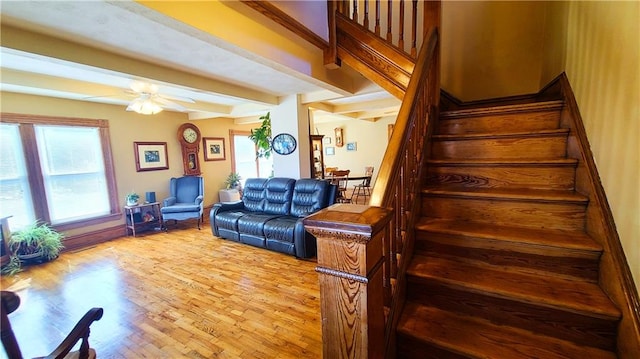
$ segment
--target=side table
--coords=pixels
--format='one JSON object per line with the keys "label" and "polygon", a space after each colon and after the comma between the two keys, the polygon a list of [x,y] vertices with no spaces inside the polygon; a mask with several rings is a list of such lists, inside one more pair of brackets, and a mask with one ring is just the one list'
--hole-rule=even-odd
{"label": "side table", "polygon": [[157,229],[160,230],[163,226],[159,202],[152,202],[148,203],[145,203],[132,206],[124,206],[125,214],[125,232],[127,236],[131,234],[135,237],[138,231],[139,232]]}

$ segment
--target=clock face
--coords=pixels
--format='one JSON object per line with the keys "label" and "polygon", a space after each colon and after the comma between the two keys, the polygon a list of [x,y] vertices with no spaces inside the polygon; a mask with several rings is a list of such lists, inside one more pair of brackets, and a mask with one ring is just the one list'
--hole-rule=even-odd
{"label": "clock face", "polygon": [[189,143],[193,143],[197,141],[197,139],[198,135],[197,135],[196,131],[191,128],[186,128],[183,132],[183,138]]}
{"label": "clock face", "polygon": [[286,155],[290,154],[296,150],[297,144],[295,139],[292,135],[285,133],[281,133],[274,137],[272,143],[272,147],[275,152],[281,155]]}

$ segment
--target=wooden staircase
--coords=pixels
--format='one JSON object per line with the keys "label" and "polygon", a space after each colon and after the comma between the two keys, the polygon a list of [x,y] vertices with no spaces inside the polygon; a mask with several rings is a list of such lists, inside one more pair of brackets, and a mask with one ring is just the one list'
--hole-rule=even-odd
{"label": "wooden staircase", "polygon": [[415,252],[407,271],[406,303],[397,328],[397,358],[581,358],[615,358],[617,327],[621,314],[598,285],[599,265],[602,247],[585,233],[587,198],[574,190],[577,160],[566,157],[569,130],[559,127],[563,101],[540,102],[449,111],[442,113],[434,132],[421,195],[421,217],[415,229]]}

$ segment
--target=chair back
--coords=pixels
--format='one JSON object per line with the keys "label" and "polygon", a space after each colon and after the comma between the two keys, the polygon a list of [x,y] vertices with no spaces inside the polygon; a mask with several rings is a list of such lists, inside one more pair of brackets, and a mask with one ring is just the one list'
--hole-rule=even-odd
{"label": "chair back", "polygon": [[332,183],[337,184],[338,196],[338,202],[343,202],[346,198],[345,194],[346,194],[348,183],[348,177],[350,173],[350,170],[335,170],[330,177]]}
{"label": "chair back", "polygon": [[366,166],[365,169],[365,175],[367,178],[363,181],[363,185],[367,187],[369,187],[371,182],[372,176],[374,171],[374,167],[372,166]]}
{"label": "chair back", "polygon": [[344,190],[347,188],[348,176],[350,174],[350,170],[335,170],[330,177],[334,183],[338,185],[338,189],[340,190]]}
{"label": "chair back", "polygon": [[334,171],[338,170],[338,167],[326,167],[325,170],[325,176],[331,176]]}
{"label": "chair back", "polygon": [[[89,310],[80,320],[66,337],[46,358],[70,358],[87,359],[96,357],[95,351],[89,345],[90,326],[93,322],[101,319],[103,315],[103,308],[94,307]],[[0,291],[0,300],[1,340],[8,358],[15,359],[22,359],[22,355],[17,341],[8,318],[8,315],[17,309],[20,304],[20,298],[15,293],[8,291]],[[79,350],[72,352],[70,351],[80,343]]]}
{"label": "chair back", "polygon": [[193,203],[197,197],[203,195],[204,189],[203,178],[198,176],[185,176],[178,178],[171,178],[170,183],[170,190],[171,196],[176,198],[176,203]]}

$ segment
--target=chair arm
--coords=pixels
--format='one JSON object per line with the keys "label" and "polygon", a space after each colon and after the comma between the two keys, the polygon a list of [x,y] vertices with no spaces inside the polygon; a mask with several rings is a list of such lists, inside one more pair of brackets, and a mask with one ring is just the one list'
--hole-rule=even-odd
{"label": "chair arm", "polygon": [[305,230],[303,222],[304,217],[297,219],[294,229],[294,240],[295,256],[298,258],[307,258],[314,257],[317,253],[317,245],[315,237]]}
{"label": "chair arm", "polygon": [[79,358],[88,358],[89,348],[88,339],[90,331],[90,326],[93,322],[102,318],[103,314],[103,309],[101,308],[94,307],[87,312],[76,325],[73,329],[60,345],[50,354],[46,357],[47,359],[52,358],[64,358],[73,348],[79,340],[83,340],[80,347]]}
{"label": "chair arm", "polygon": [[215,203],[210,211],[210,225],[212,229],[213,236],[219,236],[219,233],[217,229],[216,222],[216,215],[222,212],[234,210],[240,210],[244,209],[244,202],[240,201],[235,202]]}
{"label": "chair arm", "polygon": [[175,197],[168,197],[163,200],[163,207],[171,206],[175,204],[177,202],[177,198]]}
{"label": "chair arm", "polygon": [[196,197],[194,203],[198,205],[200,205],[203,201],[203,195],[199,195],[201,196]]}

